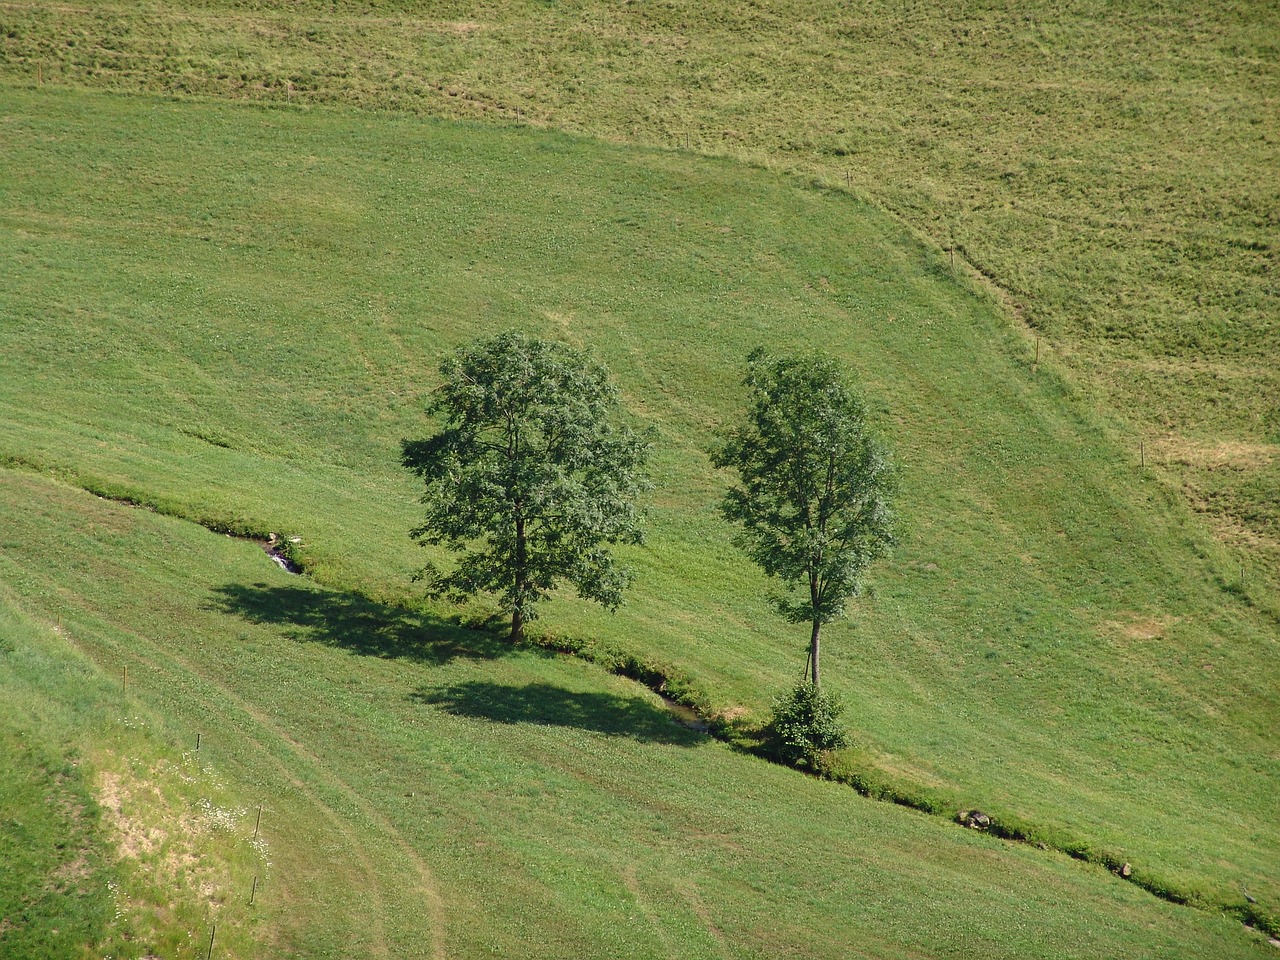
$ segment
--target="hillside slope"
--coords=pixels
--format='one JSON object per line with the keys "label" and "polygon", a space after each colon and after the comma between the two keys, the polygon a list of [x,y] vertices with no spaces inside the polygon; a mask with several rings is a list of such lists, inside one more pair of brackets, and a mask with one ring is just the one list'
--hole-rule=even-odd
{"label": "hillside slope", "polygon": [[[52,922],[16,908],[0,883],[0,951],[7,957],[79,957],[86,942],[122,957],[203,957],[212,932],[220,957],[843,957],[1144,958],[1257,956],[1258,942],[1234,921],[1163,903],[1095,867],[967,831],[756,760],[675,724],[655,695],[571,658],[508,649],[480,635],[322,588],[280,571],[257,547],[27,474],[0,469],[0,578],[7,586],[0,622],[20,647],[0,652],[0,705],[40,702],[45,718],[92,698],[76,738],[85,779],[113,770],[114,809],[131,824],[117,857],[127,896],[100,889],[97,931],[70,927],[66,899]],[[167,788],[165,771],[185,789],[177,821],[189,838],[216,812],[218,843],[171,871],[145,842],[161,836],[151,798]],[[185,883],[199,895],[191,912],[177,912]],[[12,939],[43,919],[46,940]],[[23,722],[16,712],[2,710],[0,736]],[[260,825],[263,857],[246,867]],[[128,669],[128,692],[108,679]],[[29,825],[42,813],[38,802],[22,815]],[[101,666],[89,671],[70,643]]]}
{"label": "hillside slope", "polygon": [[844,762],[913,790],[1036,825],[1062,842],[1130,861],[1144,883],[1205,905],[1243,907],[1245,887],[1270,911],[1277,901],[1276,615],[1180,502],[1150,481],[1051,366],[1033,372],[1029,344],[1009,330],[991,301],[890,220],[838,193],[720,161],[594,144],[563,136],[322,110],[264,109],[56,91],[10,92],[3,121],[12,146],[1,186],[5,274],[0,301],[0,459],[224,530],[301,535],[307,568],[322,583],[384,601],[412,604],[414,488],[395,463],[399,439],[428,430],[420,411],[442,352],[478,334],[516,326],[586,345],[611,365],[636,416],[659,427],[650,545],[629,555],[640,576],[629,603],[616,618],[561,602],[546,610],[545,628],[664,661],[708,690],[706,707],[759,716],[803,666],[802,643],[763,604],[761,580],[733,548],[715,507],[722,488],[703,452],[740,397],[741,363],[751,346],[826,348],[858,370],[903,468],[903,544],[849,624],[832,630],[826,676],[848,699],[857,746]]}
{"label": "hillside slope", "polygon": [[186,0],[157,8],[112,0],[81,7],[15,0],[0,7],[0,73],[9,83],[75,85],[258,101],[341,104],[506,123],[515,119],[622,142],[690,148],[822,177],[871,197],[941,249],[955,250],[959,270],[994,281],[1011,311],[1103,406],[1134,449],[1142,440],[1151,466],[1203,513],[1253,578],[1280,592],[1280,332],[1278,322],[1280,138],[1274,111],[1280,92],[1280,15],[1272,2],[1223,5],[1002,3],[968,2],[937,9],[915,3],[673,2],[659,4],[561,3],[334,2],[319,7],[259,0]]}

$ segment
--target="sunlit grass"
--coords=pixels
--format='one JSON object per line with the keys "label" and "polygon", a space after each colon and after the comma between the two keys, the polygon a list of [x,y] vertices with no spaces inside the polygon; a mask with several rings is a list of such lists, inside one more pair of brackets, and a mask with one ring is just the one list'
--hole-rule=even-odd
{"label": "sunlit grass", "polygon": [[[150,705],[151,691],[126,688],[125,663],[115,660],[113,678],[85,657],[57,611],[49,609],[31,583],[0,559],[0,582],[17,588],[0,587],[0,818],[5,825],[0,841],[0,955],[27,960],[108,956],[120,958],[203,956],[213,935],[221,957],[255,957],[256,928],[264,907],[248,907],[255,875],[265,884],[271,879],[267,844],[252,839],[253,821],[241,795],[226,785],[189,743],[185,752]],[[34,617],[19,611],[28,601],[41,611]]]}
{"label": "sunlit grass", "polygon": [[[1274,106],[1280,79],[1275,11],[1265,2],[1209,6],[961,3],[940,7],[890,0],[852,7],[835,3],[517,3],[456,5],[433,2],[298,4],[193,0],[156,6],[115,0],[75,6],[16,0],[0,10],[0,76],[10,85],[79,86],[258,102],[341,105],[371,112],[408,111],[500,124],[527,123],[623,142],[723,155],[808,175],[867,196],[942,251],[954,250],[961,273],[995,278],[1008,306],[1130,438],[1183,450],[1151,463],[1213,521],[1218,536],[1270,591],[1280,590],[1280,537],[1274,492],[1280,485],[1280,331],[1275,322],[1277,163]],[[296,224],[297,209],[279,208],[271,215]],[[339,196],[331,191],[328,213],[339,224]]]}
{"label": "sunlit grass", "polygon": [[737,553],[716,508],[721,486],[705,459],[714,432],[740,401],[741,364],[750,347],[824,347],[855,369],[903,469],[903,546],[875,573],[872,594],[830,638],[827,681],[848,700],[858,760],[882,774],[1098,845],[1205,902],[1240,905],[1242,885],[1274,903],[1275,621],[1264,590],[1237,584],[1238,567],[1175,497],[1139,469],[1133,449],[1113,442],[1091,402],[1046,364],[1033,373],[1031,345],[1009,329],[990,300],[907,231],[839,193],[719,161],[597,145],[560,135],[335,112],[207,105],[43,90],[10,95],[4,194],[0,459],[226,530],[301,535],[307,569],[321,582],[385,601],[413,599],[415,488],[395,463],[400,439],[426,431],[421,408],[442,352],[478,334],[514,326],[586,346],[611,366],[636,417],[660,430],[649,546],[627,554],[640,579],[616,618],[566,602],[547,607],[543,629],[632,651],[688,674],[707,692],[707,707],[756,716],[803,668],[803,641],[768,610],[760,577]]}
{"label": "sunlit grass", "polygon": [[[37,688],[52,713],[91,687],[103,721],[72,724],[82,741],[120,743],[130,758],[114,768],[135,821],[159,826],[168,814],[149,797],[177,777],[187,799],[212,795],[214,808],[232,809],[234,845],[202,850],[202,867],[232,866],[227,898],[217,913],[221,956],[338,957],[755,956],[864,956],[1171,957],[1188,950],[1214,957],[1252,956],[1255,939],[1232,920],[1164,903],[1096,867],[971,832],[751,758],[674,723],[655,695],[578,660],[509,648],[485,636],[288,576],[254,547],[176,520],[106,501],[46,479],[0,470],[1,577],[44,623],[62,623],[60,636],[27,622],[10,657],[76,662],[74,684],[1,664],[0,703],[21,707]],[[163,942],[134,938],[116,956],[201,956],[210,917],[163,911],[152,912],[122,901],[140,929],[166,931]],[[253,909],[244,902],[245,864],[235,860],[256,823],[255,801],[261,803],[268,864]],[[143,726],[150,751],[177,758],[176,765],[139,760]],[[104,666],[105,677],[65,651],[70,642]],[[152,893],[166,881],[162,859],[141,861],[154,868]],[[128,695],[109,678],[129,669]],[[237,947],[236,933],[256,936],[257,945]],[[189,756],[196,734],[203,735],[198,762]]]}

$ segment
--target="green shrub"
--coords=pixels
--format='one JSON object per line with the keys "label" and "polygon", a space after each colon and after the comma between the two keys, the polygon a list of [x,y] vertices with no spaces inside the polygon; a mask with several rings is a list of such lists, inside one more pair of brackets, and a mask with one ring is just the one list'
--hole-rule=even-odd
{"label": "green shrub", "polygon": [[767,728],[770,749],[783,761],[796,766],[817,767],[820,756],[825,752],[847,746],[848,740],[838,721],[843,708],[838,699],[805,680],[788,693],[775,698],[772,718]]}

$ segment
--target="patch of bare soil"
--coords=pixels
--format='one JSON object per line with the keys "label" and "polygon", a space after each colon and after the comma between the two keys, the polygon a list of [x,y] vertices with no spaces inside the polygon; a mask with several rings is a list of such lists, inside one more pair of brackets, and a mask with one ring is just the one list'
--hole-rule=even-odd
{"label": "patch of bare soil", "polygon": [[235,812],[220,809],[205,801],[192,810],[178,810],[155,781],[167,775],[161,764],[149,769],[146,779],[136,779],[111,771],[104,771],[99,775],[97,792],[103,815],[121,859],[141,864],[156,887],[170,891],[184,889],[213,908],[224,900],[213,865],[205,863],[200,851],[201,842],[211,831],[223,829],[238,816]]}
{"label": "patch of bare soil", "polygon": [[99,778],[98,797],[107,823],[111,830],[121,856],[135,861],[156,853],[168,837],[168,833],[157,826],[145,824],[142,819],[125,812],[131,797],[122,777],[110,771],[103,771]]}
{"label": "patch of bare soil", "polygon": [[1177,617],[1158,617],[1132,612],[1121,612],[1117,618],[1103,621],[1100,626],[1103,632],[1133,641],[1148,641],[1162,638],[1171,625],[1177,622]]}

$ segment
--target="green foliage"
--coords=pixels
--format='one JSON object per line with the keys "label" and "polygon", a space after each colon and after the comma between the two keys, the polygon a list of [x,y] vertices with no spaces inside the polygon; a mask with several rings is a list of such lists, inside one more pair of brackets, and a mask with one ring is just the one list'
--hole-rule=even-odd
{"label": "green foliage", "polygon": [[817,768],[823,753],[848,746],[848,738],[839,721],[844,707],[834,695],[806,680],[775,699],[767,731],[772,752],[786,763]]}
{"label": "green foliage", "polygon": [[536,617],[535,603],[547,597],[561,579],[573,584],[580,596],[616,610],[631,572],[615,563],[607,545],[640,542],[643,536],[634,499],[647,486],[643,473],[650,439],[617,422],[618,397],[605,368],[569,346],[508,332],[461,350],[441,365],[443,380],[427,410],[442,419],[445,426],[428,440],[404,441],[402,463],[425,481],[426,519],[412,533],[421,543],[446,546],[462,554],[454,570],[444,575],[432,565],[426,569],[432,595],[462,601],[480,592],[498,592],[512,613],[511,639],[523,640],[523,623]]}
{"label": "green foliage", "polygon": [[812,623],[811,669],[813,685],[819,684],[818,628],[844,614],[848,601],[861,591],[864,572],[894,541],[889,503],[896,482],[887,456],[868,431],[865,405],[847,386],[837,363],[821,355],[775,358],[758,348],[750,355],[745,383],[751,391],[746,422],[730,430],[724,444],[712,454],[714,466],[736,470],[739,483],[727,492],[723,506],[725,518],[744,527],[739,543],[768,576],[778,579],[789,592],[775,596],[776,607],[788,621]]}

